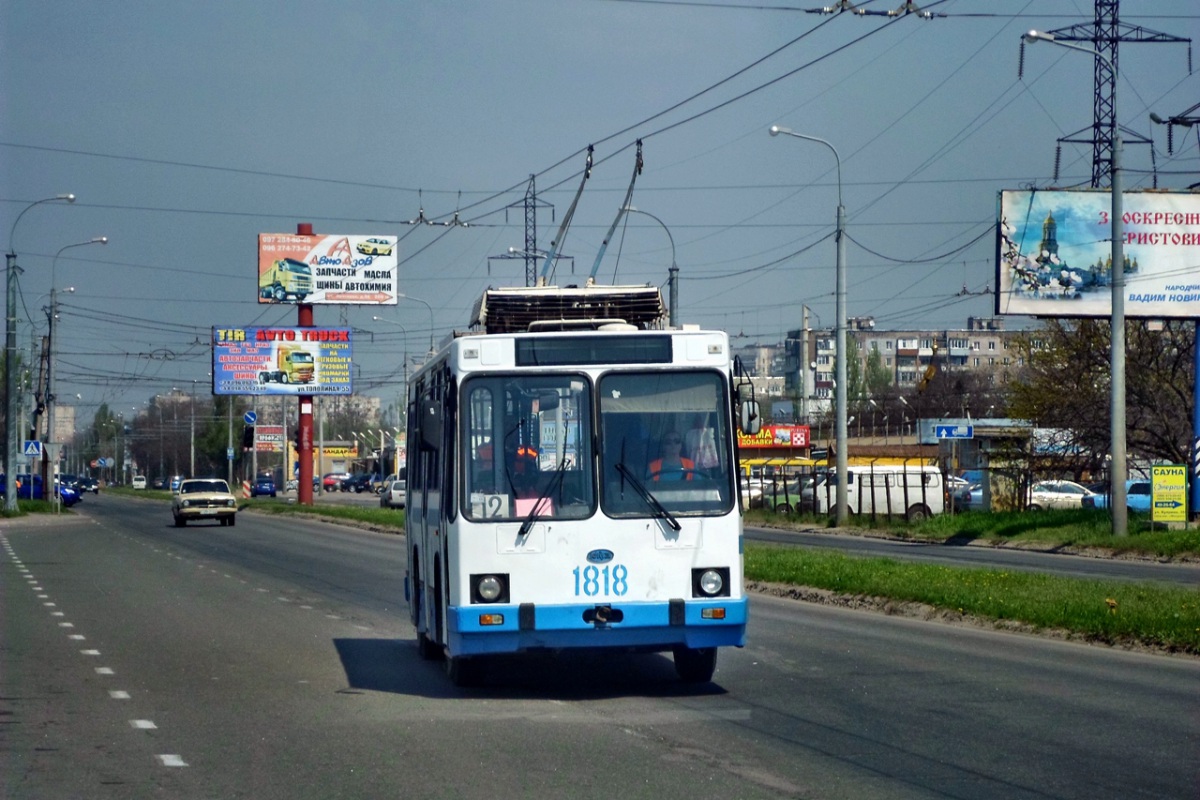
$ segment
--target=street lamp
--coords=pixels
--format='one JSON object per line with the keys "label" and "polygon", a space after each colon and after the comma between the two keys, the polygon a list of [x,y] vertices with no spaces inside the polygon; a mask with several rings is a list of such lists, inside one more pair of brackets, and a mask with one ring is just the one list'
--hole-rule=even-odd
{"label": "street lamp", "polygon": [[1114,62],[1097,50],[1056,39],[1053,34],[1032,30],[1023,36],[1027,43],[1045,41],[1062,47],[1087,53],[1105,62],[1113,75],[1113,94],[1111,104],[1111,116],[1113,120],[1112,143],[1110,154],[1111,192],[1111,286],[1110,407],[1111,467],[1110,472],[1112,531],[1115,536],[1128,536],[1128,514],[1126,504],[1127,455],[1126,447],[1125,364],[1126,359],[1125,334],[1125,282],[1123,260],[1123,204],[1119,154],[1123,145],[1117,120],[1116,101],[1117,68]]}
{"label": "street lamp", "polygon": [[[56,262],[63,252],[69,249],[95,244],[107,244],[108,240],[104,235],[81,242],[66,245],[59,249],[52,260],[50,300],[50,312],[48,328],[49,345],[48,350],[46,402],[47,408],[47,456],[53,459],[53,466],[43,478],[43,487],[52,486],[53,477],[57,474],[59,465],[57,444],[55,440],[55,413],[56,401],[54,381],[54,373],[56,342],[55,325],[58,314],[56,280]],[[53,505],[56,511],[59,504],[57,490],[53,490]]]}
{"label": "street lamp", "polygon": [[847,489],[848,471],[847,448],[848,437],[847,406],[847,345],[845,226],[845,210],[842,199],[841,160],[836,148],[824,139],[798,133],[774,124],[769,130],[771,137],[781,134],[825,145],[832,151],[837,165],[838,197],[836,224],[836,411],[835,419],[836,467],[838,478],[836,490],[836,525],[841,526],[848,524],[848,506]]}
{"label": "street lamp", "polygon": [[676,249],[672,234],[664,222],[655,215],[636,208],[632,206],[623,206],[622,211],[642,214],[649,217],[658,223],[668,235],[672,251],[672,259],[669,274],[668,286],[669,294],[669,310],[668,323],[673,329],[678,323],[678,269],[676,261]]}
{"label": "street lamp", "polygon": [[433,310],[431,306],[427,301],[402,293],[397,293],[397,297],[411,300],[424,304],[428,310],[430,318],[430,341],[429,352],[431,355],[434,351],[434,323]]}
{"label": "street lamp", "polygon": [[15,473],[18,456],[18,441],[16,401],[16,280],[19,270],[15,247],[15,232],[17,225],[26,212],[38,205],[61,200],[71,203],[75,202],[75,195],[67,193],[39,200],[27,205],[17,216],[10,230],[9,251],[6,255],[7,283],[6,302],[5,382],[6,392],[6,435],[5,468],[8,477],[5,487],[4,511],[13,512],[18,511]]}

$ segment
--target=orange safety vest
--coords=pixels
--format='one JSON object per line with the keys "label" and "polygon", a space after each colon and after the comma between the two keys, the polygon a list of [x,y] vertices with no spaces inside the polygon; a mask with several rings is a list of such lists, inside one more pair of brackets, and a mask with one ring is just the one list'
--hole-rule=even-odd
{"label": "orange safety vest", "polygon": [[[681,469],[684,475],[683,480],[692,480],[695,475],[695,465],[693,461],[685,457],[681,457]],[[658,481],[662,472],[662,458],[650,461],[649,468],[650,479],[653,481]]]}

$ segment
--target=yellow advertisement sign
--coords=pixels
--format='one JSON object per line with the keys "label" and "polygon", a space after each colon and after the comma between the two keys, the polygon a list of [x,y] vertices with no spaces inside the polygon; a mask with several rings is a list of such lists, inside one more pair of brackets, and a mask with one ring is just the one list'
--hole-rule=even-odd
{"label": "yellow advertisement sign", "polygon": [[1187,469],[1185,465],[1164,465],[1152,467],[1151,500],[1152,522],[1187,522]]}

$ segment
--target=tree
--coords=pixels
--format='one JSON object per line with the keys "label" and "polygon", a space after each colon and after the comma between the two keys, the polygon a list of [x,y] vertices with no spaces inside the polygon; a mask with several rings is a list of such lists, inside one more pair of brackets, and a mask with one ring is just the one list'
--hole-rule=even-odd
{"label": "tree", "polygon": [[[1043,329],[1020,337],[1018,347],[1026,362],[1020,379],[1010,387],[1010,416],[1028,419],[1039,427],[1071,430],[1075,442],[1099,461],[1110,449],[1110,328],[1107,320],[1050,320]],[[1188,463],[1190,455],[1192,391],[1196,377],[1194,373],[1195,323],[1175,320],[1153,330],[1144,321],[1127,322],[1126,389],[1127,447],[1130,458],[1171,463]]]}

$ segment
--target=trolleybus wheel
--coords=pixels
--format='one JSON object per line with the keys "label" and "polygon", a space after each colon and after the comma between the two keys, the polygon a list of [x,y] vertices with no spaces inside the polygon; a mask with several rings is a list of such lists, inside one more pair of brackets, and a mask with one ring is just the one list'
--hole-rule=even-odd
{"label": "trolleybus wheel", "polygon": [[484,662],[482,657],[448,657],[446,657],[446,675],[455,686],[464,687],[478,686],[483,682],[484,672]]}
{"label": "trolleybus wheel", "polygon": [[674,662],[677,673],[684,682],[691,683],[703,683],[711,681],[716,666],[717,652],[716,647],[704,648],[691,648],[679,647],[674,650]]}

